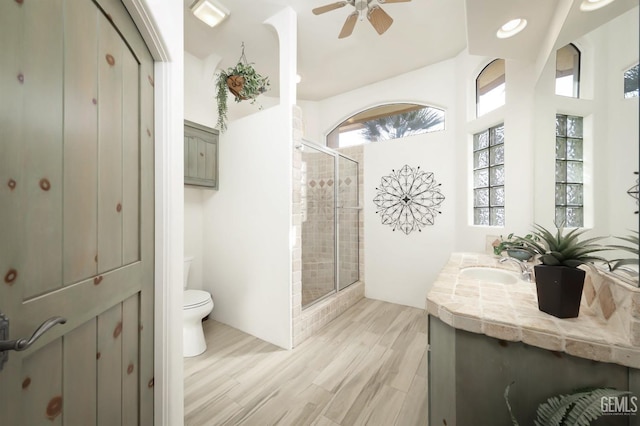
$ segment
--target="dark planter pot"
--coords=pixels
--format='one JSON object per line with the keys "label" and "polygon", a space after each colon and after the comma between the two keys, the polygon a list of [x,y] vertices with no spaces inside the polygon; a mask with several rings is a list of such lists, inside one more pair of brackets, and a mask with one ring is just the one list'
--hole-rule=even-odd
{"label": "dark planter pot", "polygon": [[559,318],[573,318],[578,316],[585,276],[585,271],[579,269],[562,266],[535,265],[535,276],[539,309],[544,312]]}

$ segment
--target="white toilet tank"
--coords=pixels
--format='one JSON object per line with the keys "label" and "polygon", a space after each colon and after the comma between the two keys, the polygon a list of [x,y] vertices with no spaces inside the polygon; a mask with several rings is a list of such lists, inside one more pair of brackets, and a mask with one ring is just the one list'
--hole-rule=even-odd
{"label": "white toilet tank", "polygon": [[186,289],[188,284],[189,273],[191,264],[194,258],[190,256],[186,256],[184,259],[183,280],[183,288]]}

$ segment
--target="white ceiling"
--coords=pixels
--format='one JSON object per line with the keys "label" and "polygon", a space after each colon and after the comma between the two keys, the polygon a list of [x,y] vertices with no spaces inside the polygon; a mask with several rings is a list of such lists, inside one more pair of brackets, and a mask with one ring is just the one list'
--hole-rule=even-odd
{"label": "white ceiling", "polygon": [[[254,63],[259,73],[270,76],[273,93],[277,93],[278,61],[278,40],[274,29],[262,23],[286,6],[290,6],[297,14],[298,26],[298,72],[303,78],[298,87],[298,99],[319,100],[453,57],[467,46],[471,54],[529,61],[536,61],[541,45],[551,29],[553,18],[563,10],[569,11],[558,18],[564,27],[558,37],[572,39],[638,4],[638,0],[618,0],[601,10],[587,14],[578,10],[580,0],[415,0],[408,3],[383,4],[383,9],[395,20],[390,30],[379,36],[367,20],[358,21],[352,35],[344,40],[337,37],[347,16],[354,10],[348,6],[317,16],[310,13],[313,8],[331,3],[337,0],[220,0],[231,12],[230,17],[220,25],[212,29],[194,17],[188,9],[194,0],[184,0],[185,50],[200,59],[212,61],[223,68],[235,65],[241,54],[241,42],[245,43],[248,61]],[[494,34],[502,24],[515,17],[525,17],[529,23],[526,29],[511,39],[497,39]]]}

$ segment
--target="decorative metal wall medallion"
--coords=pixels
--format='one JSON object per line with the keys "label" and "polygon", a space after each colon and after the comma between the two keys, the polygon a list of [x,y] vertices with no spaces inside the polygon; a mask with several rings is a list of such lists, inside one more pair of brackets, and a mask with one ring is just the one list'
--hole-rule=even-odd
{"label": "decorative metal wall medallion", "polygon": [[[636,184],[626,192],[636,200],[636,204],[638,205],[640,201],[639,196],[639,185],[640,179],[636,179]],[[640,172],[634,172],[635,175],[638,176]],[[637,214],[640,212],[637,210],[633,213]]]}
{"label": "decorative metal wall medallion", "polygon": [[421,171],[419,167],[415,168],[405,165],[399,171],[393,170],[390,175],[382,177],[380,187],[376,188],[378,192],[373,201],[379,209],[375,212],[381,215],[382,224],[391,226],[394,230],[399,229],[407,235],[416,230],[420,232],[422,228],[428,225],[434,225],[435,215],[442,213],[438,209],[445,198],[440,191],[441,184],[436,183],[433,173]]}

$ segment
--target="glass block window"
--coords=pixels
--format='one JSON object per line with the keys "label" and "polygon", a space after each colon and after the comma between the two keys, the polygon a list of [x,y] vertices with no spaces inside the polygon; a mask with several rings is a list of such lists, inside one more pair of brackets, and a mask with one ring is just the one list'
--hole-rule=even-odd
{"label": "glass block window", "polygon": [[479,117],[505,104],[505,93],[506,89],[505,80],[505,63],[504,59],[496,59],[490,63],[481,71],[476,80],[476,114]]}
{"label": "glass block window", "polygon": [[557,114],[556,119],[556,131],[555,202],[555,223],[557,227],[582,227],[584,222],[583,213],[583,117]]}
{"label": "glass block window", "polygon": [[638,76],[639,72],[639,63],[624,72],[624,98],[638,98],[640,93]]}
{"label": "glass block window", "polygon": [[556,86],[555,93],[558,95],[577,98],[579,97],[580,75],[580,60],[581,54],[579,49],[571,43],[557,50],[556,55]]}
{"label": "glass block window", "polygon": [[504,226],[505,220],[505,188],[504,161],[504,123],[476,134],[473,139],[473,172],[474,210],[474,225]]}

